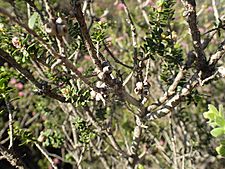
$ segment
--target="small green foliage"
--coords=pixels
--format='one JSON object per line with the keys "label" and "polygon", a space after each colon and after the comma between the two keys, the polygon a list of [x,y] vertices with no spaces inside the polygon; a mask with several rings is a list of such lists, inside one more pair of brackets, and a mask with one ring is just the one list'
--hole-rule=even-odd
{"label": "small green foliage", "polygon": [[213,127],[225,127],[225,121],[223,112],[223,108],[221,104],[219,107],[219,112],[216,107],[210,104],[208,106],[209,111],[203,113],[204,118],[208,119],[209,121],[208,123]]}
{"label": "small green foliage", "polygon": [[85,48],[85,44],[82,38],[82,37],[79,24],[78,23],[78,22],[73,23],[75,22],[72,20],[71,19],[68,23],[68,33],[71,38],[71,41],[69,47],[69,51],[70,55],[73,55],[75,50],[79,49],[83,53],[87,53],[87,49]]}
{"label": "small green foliage", "polygon": [[157,8],[153,10],[150,16],[151,18],[151,31],[147,33],[145,40],[145,42],[141,47],[145,56],[150,57],[152,60],[157,61],[162,61],[161,78],[161,80],[165,82],[170,84],[173,80],[173,76],[177,73],[178,67],[182,62],[183,61],[182,50],[180,46],[176,41],[176,35],[177,37],[175,30],[172,29],[171,23],[173,19],[174,11],[173,7],[174,3],[174,1],[166,0],[161,0],[157,1]]}
{"label": "small green foliage", "polygon": [[107,30],[109,26],[108,23],[104,22],[97,22],[93,27],[92,33],[91,36],[94,43],[100,43],[106,39],[107,35]]}
{"label": "small green foliage", "polygon": [[71,161],[72,163],[73,159],[73,156],[69,153],[68,152],[65,156],[65,160],[67,161]]}
{"label": "small green foliage", "polygon": [[75,103],[77,107],[79,106],[83,106],[87,104],[89,102],[90,92],[89,90],[85,89],[74,89],[76,88],[69,86],[64,87],[66,88],[61,89],[62,94],[63,92],[64,98],[65,96],[67,100],[71,100],[71,102]]}
{"label": "small green foliage", "polygon": [[55,127],[53,131],[53,129],[48,129],[42,132],[41,135],[44,137],[43,146],[47,147],[51,147],[58,148],[63,144],[64,140],[63,134],[56,128]]}
{"label": "small green foliage", "polygon": [[212,136],[217,137],[222,136],[223,135],[225,130],[223,129],[225,128],[217,127],[219,128],[215,128],[210,132]]}
{"label": "small green foliage", "polygon": [[90,129],[90,125],[88,125],[86,121],[85,121],[81,118],[77,117],[79,118],[76,118],[74,123],[75,127],[76,128],[78,132],[78,136],[79,142],[86,144],[90,142],[91,139],[95,138],[95,134],[91,128]]}
{"label": "small green foliage", "polygon": [[[223,107],[221,104],[219,107],[219,112],[216,107],[210,104],[208,107],[209,111],[203,113],[203,116],[204,118],[209,120],[208,122],[211,127],[213,127],[213,128],[210,133],[214,137],[219,137],[224,136],[225,132],[225,120],[224,116]],[[223,141],[221,141],[220,146],[219,145],[216,149],[217,153],[223,156],[225,156],[225,140]]]}
{"label": "small green foliage", "polygon": [[3,98],[7,97],[7,96],[12,89],[9,87],[8,86],[9,79],[12,77],[12,73],[11,75],[10,72],[8,72],[6,68],[2,67],[0,67],[0,98],[3,97]]}
{"label": "small green foliage", "polygon": [[33,137],[33,135],[29,129],[23,129],[18,126],[15,126],[14,128],[14,132],[13,134],[22,141],[22,144],[20,145],[32,143],[36,141],[35,137]]}
{"label": "small green foliage", "polygon": [[138,167],[138,169],[144,169],[144,166],[141,164],[139,164]]}
{"label": "small green foliage", "polygon": [[217,147],[216,148],[217,153],[223,156],[225,156],[225,145],[221,145]]}

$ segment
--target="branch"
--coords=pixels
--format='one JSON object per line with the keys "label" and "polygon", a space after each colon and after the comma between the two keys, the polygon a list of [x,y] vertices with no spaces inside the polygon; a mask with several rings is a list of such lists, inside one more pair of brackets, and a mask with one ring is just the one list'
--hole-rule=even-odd
{"label": "branch", "polygon": [[181,101],[181,99],[189,94],[190,94],[193,89],[194,88],[198,85],[199,81],[198,78],[199,80],[198,72],[194,74],[188,82],[182,89],[181,91],[168,100],[162,108],[156,111],[152,112],[152,108],[150,105],[147,110],[149,113],[146,115],[147,119],[152,120],[159,118],[160,118],[166,115],[174,109]]}
{"label": "branch", "polygon": [[[81,5],[79,1],[74,1],[74,3],[73,5],[75,13],[74,13],[80,25],[82,34],[88,45],[88,49],[90,50],[92,54],[92,58],[99,69],[102,70],[101,60],[102,62],[104,59],[102,55],[100,53],[99,56],[100,56],[98,59],[97,53],[95,47],[92,42],[88,31],[87,28],[83,14],[81,9]],[[113,78],[109,75],[107,75],[104,80],[104,82],[112,88],[115,92],[115,94],[129,102],[131,104],[135,106],[140,109],[141,113],[145,111],[145,109],[141,103],[125,91],[125,89],[122,85],[122,83],[119,79]]]}
{"label": "branch", "polygon": [[102,70],[101,62],[105,60],[102,55],[97,56],[97,52],[93,43],[90,37],[88,29],[83,15],[81,7],[81,3],[76,1],[72,2],[74,3],[73,6],[74,10],[74,14],[80,26],[80,29],[82,33],[82,35],[87,43],[87,47],[89,52],[91,53],[91,57],[95,65],[101,70]]}
{"label": "branch", "polygon": [[85,107],[86,114],[88,118],[94,127],[100,132],[105,133],[110,141],[110,143],[105,140],[109,146],[110,145],[119,155],[123,155],[121,156],[126,157],[128,156],[126,152],[123,151],[113,135],[111,130],[110,128],[104,131],[103,132],[102,126],[99,125],[97,121],[88,107]]}
{"label": "branch", "polygon": [[5,148],[0,144],[0,154],[14,167],[20,169],[28,169],[28,167],[16,156],[13,152],[8,150]]}
{"label": "branch", "polygon": [[36,146],[46,158],[50,163],[53,168],[54,169],[58,169],[58,168],[54,163],[54,162],[49,156],[46,150],[41,147],[38,143],[34,143]]}
{"label": "branch", "polygon": [[50,86],[43,85],[42,83],[38,82],[28,70],[24,68],[19,64],[15,61],[16,60],[9,55],[9,54],[4,51],[5,50],[0,49],[0,57],[7,61],[11,66],[12,64],[12,67],[19,71],[24,77],[34,84],[37,88],[41,90],[42,93],[54,99],[58,100],[62,102],[66,102],[66,98],[55,93],[51,91]]}
{"label": "branch", "polygon": [[213,67],[217,64],[218,60],[222,58],[225,54],[225,39],[219,46],[219,47],[216,53],[211,56],[210,58],[209,65]]}
{"label": "branch", "polygon": [[72,62],[65,57],[59,54],[44,40],[34,31],[31,29],[25,24],[24,24],[18,20],[5,10],[6,9],[0,8],[0,14],[2,14],[8,17],[13,21],[23,28],[39,42],[51,55],[57,59],[61,59],[63,63],[64,63],[67,68],[71,69],[74,74],[79,78],[87,85],[92,88],[92,84],[88,79],[84,78],[79,70],[74,66]]}
{"label": "branch", "polygon": [[212,0],[212,4],[215,18],[216,22],[219,23],[219,16],[218,9],[217,9],[215,0]]}
{"label": "branch", "polygon": [[107,161],[107,159],[104,153],[101,149],[101,148],[98,149],[94,143],[93,144],[91,140],[90,143],[90,144],[95,152],[97,156],[99,156],[100,159],[105,169],[110,169],[110,167]]}
{"label": "branch", "polygon": [[166,102],[170,97],[176,93],[175,89],[176,89],[179,83],[183,77],[186,72],[186,69],[185,71],[182,67],[179,72],[175,78],[173,82],[169,88],[168,88],[167,92],[165,92],[163,96],[159,98],[159,101],[148,106],[148,111],[153,111],[158,107]]}
{"label": "branch", "polygon": [[[199,72],[196,72],[186,84],[182,89],[181,91],[175,94],[175,88],[178,84],[178,83],[181,79],[186,71],[181,69],[174,81],[172,85],[170,86],[168,91],[174,91],[172,92],[168,92],[160,99],[162,104],[163,103],[166,102],[164,106],[161,108],[155,111],[155,110],[159,105],[159,103],[155,103],[148,106],[146,113],[148,113],[146,115],[147,119],[153,120],[164,116],[166,115],[174,109],[181,101],[181,99],[191,93],[191,92],[199,83]],[[219,46],[219,47],[216,53],[211,56],[209,62],[209,66],[211,69],[211,76],[202,81],[204,82],[203,84],[208,81],[213,79],[215,76],[213,69],[215,69],[215,67],[219,59],[221,59],[224,55],[225,57],[225,39]]]}
{"label": "branch", "polygon": [[142,124],[138,124],[142,121],[141,120],[137,115],[136,117],[136,125],[134,129],[133,134],[132,144],[130,148],[131,156],[128,160],[129,161],[128,166],[128,168],[134,168],[137,164],[139,160],[138,152],[141,139],[142,133]]}
{"label": "branch", "polygon": [[108,47],[107,44],[106,45],[104,41],[104,45],[105,49],[114,60],[116,63],[120,64],[125,67],[130,69],[134,69],[133,68],[132,66],[129,66],[125,64],[115,57]]}
{"label": "branch", "polygon": [[207,69],[207,63],[204,50],[203,49],[201,42],[201,37],[200,32],[197,25],[196,5],[196,4],[195,0],[182,0],[182,2],[185,8],[184,15],[185,16],[189,26],[191,35],[192,37],[193,42],[193,46],[197,54],[197,69],[203,71]]}
{"label": "branch", "polygon": [[141,9],[143,17],[144,17],[146,23],[149,27],[150,29],[150,22],[148,16],[148,15],[144,9],[144,5],[142,4],[142,0],[137,0],[137,1],[139,4],[139,8]]}
{"label": "branch", "polygon": [[31,6],[40,16],[42,22],[44,22],[44,20],[45,20],[43,15],[39,9],[38,9],[33,0],[25,0],[25,2]]}

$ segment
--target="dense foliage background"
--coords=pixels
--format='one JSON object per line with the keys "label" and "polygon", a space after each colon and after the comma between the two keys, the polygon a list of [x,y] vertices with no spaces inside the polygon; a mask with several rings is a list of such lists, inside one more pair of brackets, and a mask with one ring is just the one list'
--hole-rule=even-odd
{"label": "dense foliage background", "polygon": [[168,0],[65,0],[0,0],[0,155],[0,168],[13,168],[48,169],[52,168],[75,169],[127,168],[148,169],[170,168],[177,169],[201,169],[224,168],[225,143],[223,139],[225,127],[224,112],[221,105],[225,103],[224,85],[225,69],[224,65],[225,43],[224,39],[225,19],[225,0],[181,0],[176,1]]}

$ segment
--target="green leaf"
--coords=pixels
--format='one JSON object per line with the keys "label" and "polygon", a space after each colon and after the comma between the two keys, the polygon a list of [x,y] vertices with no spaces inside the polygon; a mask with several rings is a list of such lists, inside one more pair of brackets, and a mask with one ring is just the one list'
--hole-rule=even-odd
{"label": "green leaf", "polygon": [[216,150],[219,155],[225,156],[225,146],[223,145],[219,145],[221,146],[216,147]]}
{"label": "green leaf", "polygon": [[225,146],[225,140],[221,140],[220,143]]}
{"label": "green leaf", "polygon": [[144,169],[144,166],[141,164],[139,164],[138,167],[138,169]]}
{"label": "green leaf", "polygon": [[225,126],[225,119],[223,117],[217,116],[215,122],[216,122],[218,126],[223,127]]}
{"label": "green leaf", "polygon": [[210,104],[208,106],[209,111],[213,113],[218,114],[218,110],[217,109],[214,105]]}
{"label": "green leaf", "polygon": [[33,29],[35,25],[38,15],[37,11],[36,13],[35,11],[32,16],[29,18],[28,25],[30,29]]}
{"label": "green leaf", "polygon": [[224,113],[223,106],[224,105],[219,105],[219,115],[224,118],[224,114],[223,111]]}
{"label": "green leaf", "polygon": [[204,111],[203,116],[205,119],[209,119],[211,121],[215,119],[216,114],[214,112],[208,111],[209,112],[205,112]]}
{"label": "green leaf", "polygon": [[212,136],[217,137],[222,136],[224,133],[224,128],[218,127],[220,128],[215,128],[210,132]]}

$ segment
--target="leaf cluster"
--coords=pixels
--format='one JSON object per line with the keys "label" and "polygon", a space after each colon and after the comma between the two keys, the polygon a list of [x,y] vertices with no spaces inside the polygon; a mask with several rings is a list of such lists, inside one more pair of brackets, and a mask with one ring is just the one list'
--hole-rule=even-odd
{"label": "leaf cluster", "polygon": [[[142,49],[146,56],[151,58],[152,60],[157,61],[162,61],[161,79],[165,82],[171,83],[172,79],[172,78],[176,72],[173,72],[173,70],[177,70],[179,64],[180,66],[183,60],[182,51],[182,50],[180,46],[176,41],[176,33],[172,28],[171,23],[173,20],[174,11],[173,7],[174,5],[174,1],[164,0],[160,0],[157,4],[157,9],[153,8],[153,12],[152,10],[150,17],[151,17],[151,23],[150,21],[151,27],[150,32],[148,32],[145,39],[145,43],[143,44]],[[168,77],[171,77],[171,80],[168,80]]]}
{"label": "leaf cluster", "polygon": [[86,144],[88,144],[89,143],[91,139],[95,138],[95,133],[90,127],[92,126],[88,125],[88,123],[83,119],[78,117],[78,118],[75,119],[74,124],[74,125],[78,132],[78,138],[79,142]]}
{"label": "leaf cluster", "polygon": [[[219,106],[219,110],[214,106],[210,104],[208,106],[208,111],[203,113],[203,116],[204,118],[209,120],[208,122],[211,127],[213,128],[210,133],[214,137],[220,137],[225,135],[225,119],[223,107],[222,105]],[[223,156],[225,156],[225,140],[224,140],[220,142],[220,147],[219,145],[216,149],[217,153]]]}

